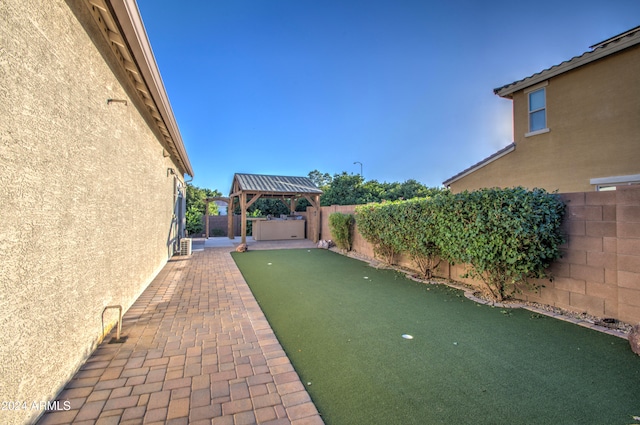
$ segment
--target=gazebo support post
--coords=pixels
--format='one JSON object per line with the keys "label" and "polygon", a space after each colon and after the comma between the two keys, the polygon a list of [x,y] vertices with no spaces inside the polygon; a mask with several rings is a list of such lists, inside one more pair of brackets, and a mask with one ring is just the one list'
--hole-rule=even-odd
{"label": "gazebo support post", "polygon": [[320,227],[320,216],[321,212],[320,207],[320,196],[315,194],[314,198],[315,202],[313,203],[315,208],[315,213],[314,211],[315,219],[315,231],[313,237],[314,243],[318,243],[319,241]]}
{"label": "gazebo support post", "polygon": [[247,223],[246,222],[246,208],[247,210],[246,201],[246,196],[248,196],[244,193],[241,193],[239,197],[240,197],[241,220],[241,242],[242,244],[246,244]]}
{"label": "gazebo support post", "polygon": [[320,231],[320,212],[321,214],[320,205],[320,195],[314,195],[312,196],[306,195],[303,196],[310,202],[314,209],[313,212],[314,218],[308,217],[309,220],[313,219],[314,225],[313,227],[314,229],[313,235],[312,235],[314,243],[318,243],[319,239]]}
{"label": "gazebo support post", "polygon": [[209,215],[209,200],[205,200],[205,238],[208,239],[210,234],[210,230],[209,228],[210,224]]}
{"label": "gazebo support post", "polygon": [[228,204],[227,210],[228,220],[228,238],[230,239],[234,239],[235,235],[234,236],[233,221],[233,210],[234,198],[231,198]]}
{"label": "gazebo support post", "polygon": [[294,215],[297,203],[297,199],[296,197],[292,197],[290,200],[290,215]]}

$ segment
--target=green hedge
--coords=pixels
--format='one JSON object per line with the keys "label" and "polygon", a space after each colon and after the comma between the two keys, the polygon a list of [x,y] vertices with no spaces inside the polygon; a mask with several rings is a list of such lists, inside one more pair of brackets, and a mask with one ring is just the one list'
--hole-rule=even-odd
{"label": "green hedge", "polygon": [[329,215],[329,225],[336,244],[341,249],[347,251],[351,251],[352,239],[352,229],[355,221],[353,215],[336,212]]}
{"label": "green hedge", "polygon": [[395,254],[406,252],[426,278],[430,276],[440,257],[452,263],[466,263],[471,267],[465,276],[477,279],[484,283],[489,294],[497,300],[502,300],[517,290],[520,284],[529,284],[528,279],[545,277],[547,268],[560,254],[559,248],[563,241],[561,226],[565,207],[558,196],[541,189],[528,190],[519,187],[503,189],[486,189],[455,194],[444,191],[432,197],[387,203],[371,204],[356,207],[356,222],[361,235],[374,246],[374,252],[388,262],[393,263]]}
{"label": "green hedge", "polygon": [[428,199],[417,199],[401,202],[397,206],[396,220],[398,224],[398,235],[401,239],[398,250],[404,252],[410,257],[423,276],[427,278],[431,277],[434,269],[438,266],[441,256],[440,247],[435,243],[438,229],[434,207],[434,203]]}
{"label": "green hedge", "polygon": [[373,245],[374,253],[388,263],[393,264],[395,255],[401,251],[401,239],[398,234],[400,225],[396,216],[397,205],[403,201],[395,201],[393,202],[373,203],[364,205],[356,206],[355,210],[356,214],[356,221],[359,233],[368,241]]}

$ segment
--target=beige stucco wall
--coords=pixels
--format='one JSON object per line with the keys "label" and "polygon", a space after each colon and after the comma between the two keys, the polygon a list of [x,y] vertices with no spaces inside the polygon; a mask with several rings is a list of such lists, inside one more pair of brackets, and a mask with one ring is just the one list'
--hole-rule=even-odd
{"label": "beige stucco wall", "polygon": [[[27,423],[42,412],[31,408],[31,403],[52,400],[102,338],[102,312],[106,305],[122,305],[126,310],[171,256],[170,240],[174,197],[174,177],[166,171],[170,167],[180,171],[170,158],[163,157],[163,148],[149,125],[139,102],[101,38],[90,35],[92,22],[83,3],[73,0],[3,0],[0,5],[0,186],[3,192],[0,213],[0,369],[0,401],[27,402],[27,410],[14,411],[0,410],[0,424]],[[114,310],[104,316],[110,327],[117,316]],[[128,104],[107,104],[107,98],[126,99]],[[89,24],[86,30],[78,19]]]}
{"label": "beige stucco wall", "polygon": [[527,97],[523,90],[513,94],[513,105],[515,150],[450,185],[452,191],[457,192],[485,187],[499,187],[524,186],[529,188],[541,187],[551,191],[569,192],[592,191],[596,188],[589,183],[592,178],[640,174],[640,83],[640,46],[636,46],[550,79],[546,88],[548,133],[525,137],[528,130]]}

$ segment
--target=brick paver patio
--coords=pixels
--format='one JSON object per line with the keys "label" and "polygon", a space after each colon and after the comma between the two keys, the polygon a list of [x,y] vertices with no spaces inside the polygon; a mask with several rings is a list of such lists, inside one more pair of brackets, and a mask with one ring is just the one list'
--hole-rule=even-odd
{"label": "brick paver patio", "polygon": [[[70,401],[72,410],[48,412],[40,419],[39,424],[200,424],[223,425],[259,424],[282,425],[314,425],[323,423],[305,388],[275,336],[231,256],[229,247],[200,249],[188,257],[175,256],[170,261],[124,316],[121,333],[129,339],[122,344],[108,344],[114,333],[107,337],[56,399]],[[309,240],[276,243],[252,242],[250,249],[314,246]]]}

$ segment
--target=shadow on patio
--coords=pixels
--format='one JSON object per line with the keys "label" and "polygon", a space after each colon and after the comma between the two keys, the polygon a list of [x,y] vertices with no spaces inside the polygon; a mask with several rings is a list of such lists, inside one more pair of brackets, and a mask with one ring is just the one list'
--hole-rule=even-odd
{"label": "shadow on patio", "polygon": [[[109,344],[115,332],[108,336],[58,396],[58,400],[69,400],[71,408],[67,411],[46,412],[38,424],[149,424],[156,423],[179,424],[279,424],[307,425],[324,423],[230,255],[233,246],[240,243],[239,239],[214,238],[206,241],[194,241],[194,253],[188,257],[174,256],[123,317],[122,332],[128,339],[123,344]],[[263,242],[248,241],[249,249],[311,248],[315,245],[309,240]]]}

